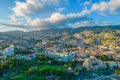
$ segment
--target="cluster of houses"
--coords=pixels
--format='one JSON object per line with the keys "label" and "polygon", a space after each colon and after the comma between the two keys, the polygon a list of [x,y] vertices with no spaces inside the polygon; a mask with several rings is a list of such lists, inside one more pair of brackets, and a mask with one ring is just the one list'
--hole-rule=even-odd
{"label": "cluster of houses", "polygon": [[[113,47],[97,46],[91,46],[87,45],[79,39],[73,40],[75,39],[70,40],[66,40],[60,41],[62,40],[55,41],[51,41],[47,39],[44,39],[40,42],[36,43],[36,41],[32,40],[24,39],[26,40],[22,40],[14,41],[13,42],[14,45],[11,45],[7,47],[3,50],[0,50],[0,57],[5,58],[9,57],[10,56],[14,56],[15,58],[22,59],[28,59],[30,60],[35,58],[36,56],[36,54],[45,54],[60,61],[72,61],[70,60],[74,61],[75,60],[80,61],[84,61],[82,66],[88,69],[92,69],[105,68],[109,65],[110,67],[114,66],[118,66],[118,68],[120,64],[118,63],[120,59],[120,54],[115,52],[115,51],[119,51],[120,49],[120,47]],[[104,55],[113,56],[114,60],[117,60],[115,61],[107,61],[109,62],[102,61],[98,59],[97,60],[94,56],[96,55]],[[33,51],[33,53],[24,55],[20,54],[14,55],[14,49],[16,48],[21,49],[25,49]],[[2,42],[1,40],[0,42]]]}
{"label": "cluster of houses", "polygon": [[120,63],[119,62],[111,61],[103,61],[99,59],[96,59],[95,57],[91,57],[86,59],[85,60],[83,64],[83,68],[84,67],[88,70],[96,70],[103,69],[107,69],[110,68],[108,69],[120,68]]}
{"label": "cluster of houses", "polygon": [[2,51],[1,49],[0,54],[0,55],[2,58],[6,58],[14,55],[14,50],[15,46],[13,45],[11,45],[8,47],[4,49],[6,50]]}

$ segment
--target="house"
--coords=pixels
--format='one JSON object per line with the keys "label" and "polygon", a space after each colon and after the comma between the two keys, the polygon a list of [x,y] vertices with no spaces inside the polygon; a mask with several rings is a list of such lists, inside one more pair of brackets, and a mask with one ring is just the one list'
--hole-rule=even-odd
{"label": "house", "polygon": [[118,64],[118,68],[120,68],[120,63],[116,63]]}
{"label": "house", "polygon": [[118,64],[114,61],[111,61],[107,62],[107,63],[110,69],[112,69],[118,67]]}
{"label": "house", "polygon": [[57,77],[53,75],[52,76],[48,76],[47,75],[46,80],[60,80],[60,77]]}
{"label": "house", "polygon": [[117,56],[113,56],[115,60],[118,60],[119,62],[120,58],[120,55],[115,55]]}

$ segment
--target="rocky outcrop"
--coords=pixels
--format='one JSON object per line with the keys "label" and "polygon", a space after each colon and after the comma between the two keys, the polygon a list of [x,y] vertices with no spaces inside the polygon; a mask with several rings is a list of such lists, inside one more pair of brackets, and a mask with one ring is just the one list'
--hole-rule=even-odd
{"label": "rocky outcrop", "polygon": [[93,69],[91,70],[102,69],[107,68],[107,65],[105,63],[98,59],[94,58],[89,58],[85,59],[85,60],[83,64],[83,68],[84,67],[89,70],[90,70]]}

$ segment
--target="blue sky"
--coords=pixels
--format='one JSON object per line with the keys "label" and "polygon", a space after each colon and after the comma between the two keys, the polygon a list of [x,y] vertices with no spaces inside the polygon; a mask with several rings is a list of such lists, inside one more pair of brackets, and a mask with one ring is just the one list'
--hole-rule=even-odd
{"label": "blue sky", "polygon": [[106,25],[120,25],[120,19],[119,21],[120,15],[120,0],[0,0],[0,31],[20,30],[24,30],[24,31],[44,29],[53,28],[59,28],[70,27],[74,28],[84,26],[90,26],[101,25],[99,26]]}

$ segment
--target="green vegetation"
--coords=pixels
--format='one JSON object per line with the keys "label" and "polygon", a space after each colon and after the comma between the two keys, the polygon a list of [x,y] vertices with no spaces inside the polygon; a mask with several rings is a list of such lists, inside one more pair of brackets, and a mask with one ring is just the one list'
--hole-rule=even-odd
{"label": "green vegetation", "polygon": [[33,53],[29,50],[25,49],[21,49],[15,48],[14,53],[15,55],[20,54],[25,55]]}
{"label": "green vegetation", "polygon": [[[38,73],[42,75],[42,76],[48,76],[53,75],[63,77],[63,78],[67,76],[65,75],[69,74],[66,72],[66,68],[65,68],[62,66],[57,66],[53,65],[55,66],[51,65],[52,66],[47,65],[43,65],[38,68]],[[43,74],[44,74],[45,75],[43,75]]]}
{"label": "green vegetation", "polygon": [[[9,80],[13,79],[11,80],[46,80],[44,79],[48,76],[54,75],[56,78],[57,76],[60,77],[60,80],[63,80],[67,78],[71,78],[69,80],[73,79],[74,77],[73,73],[69,72],[67,72],[67,67],[64,67],[65,62],[59,62],[55,60],[54,59],[42,54],[40,54],[35,57],[37,58],[32,60],[20,59],[16,59],[11,57],[7,58],[6,63],[0,64],[0,76],[2,77],[3,74],[6,74],[6,77],[3,77],[3,80],[5,79]],[[65,64],[68,66],[69,64],[69,67],[72,63],[70,62]],[[2,80],[1,78],[0,80]]]}
{"label": "green vegetation", "polygon": [[115,70],[115,74],[120,76],[120,70]]}
{"label": "green vegetation", "polygon": [[113,61],[114,60],[113,56],[101,55],[98,56],[97,54],[96,58],[99,59],[103,60],[104,61]]}

